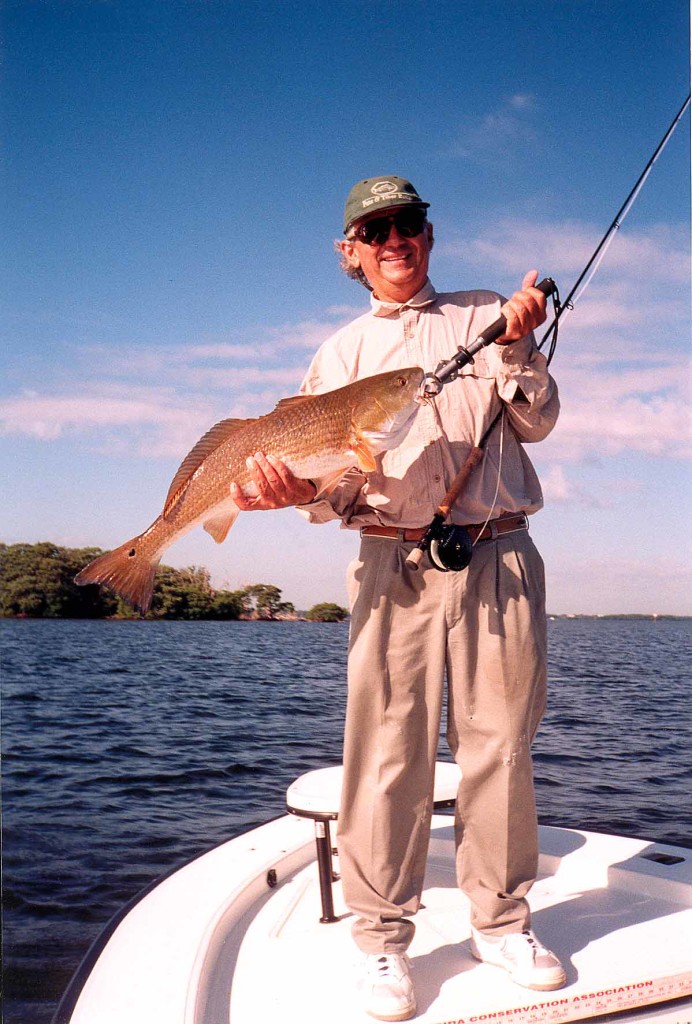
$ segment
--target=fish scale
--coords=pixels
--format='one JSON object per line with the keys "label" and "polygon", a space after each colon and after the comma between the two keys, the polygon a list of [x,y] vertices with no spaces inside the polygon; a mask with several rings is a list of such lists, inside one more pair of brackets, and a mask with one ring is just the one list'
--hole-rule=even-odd
{"label": "fish scale", "polygon": [[180,466],[171,483],[162,513],[144,532],[88,564],[74,579],[80,585],[97,583],[107,587],[144,614],[150,608],[156,568],[166,548],[201,523],[218,544],[224,540],[240,510],[230,495],[230,484],[235,481],[248,497],[257,494],[247,459],[259,452],[277,457],[299,478],[319,481],[318,494],[328,493],[348,469],[357,464],[364,473],[375,469],[377,455],[398,445],[407,433],[418,406],[423,373],[420,367],[410,367],[365,378],[333,391],[317,395],[304,395],[282,400],[273,412],[253,420],[228,419],[219,422],[199,440]]}

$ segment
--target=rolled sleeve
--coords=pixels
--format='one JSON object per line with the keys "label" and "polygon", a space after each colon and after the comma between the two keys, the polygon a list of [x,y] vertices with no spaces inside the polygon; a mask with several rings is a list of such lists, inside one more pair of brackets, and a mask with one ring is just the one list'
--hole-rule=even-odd
{"label": "rolled sleeve", "polygon": [[506,406],[510,421],[519,439],[524,442],[535,442],[544,439],[553,429],[559,415],[559,399],[557,386],[548,371],[547,359],[537,348],[533,334],[504,346],[495,346],[500,350],[495,372],[498,395]]}
{"label": "rolled sleeve", "polygon": [[[302,517],[317,525],[339,519],[343,528],[353,529],[372,524],[414,528],[429,522],[446,488],[460,470],[470,448],[482,438],[503,404],[512,428],[505,438],[502,482],[499,491],[496,464],[489,457],[472,476],[454,508],[454,523],[479,523],[489,516],[520,511],[533,512],[542,506],[540,483],[521,442],[539,441],[549,434],[558,418],[559,398],[544,356],[538,351],[533,334],[504,346],[492,344],[479,351],[473,361],[462,369],[463,380],[444,388],[431,404],[420,408],[406,436],[393,449],[383,452],[377,470],[364,475],[357,466],[347,471],[331,492],[297,508]],[[348,384],[355,380],[407,366],[435,367],[456,349],[470,344],[499,314],[504,298],[497,292],[476,290],[439,294],[419,307],[365,313],[332,335],[314,355],[300,391],[319,394]]]}
{"label": "rolled sleeve", "polygon": [[[346,472],[337,485],[330,494],[303,505],[295,507],[310,523],[320,524],[339,519],[345,527],[359,525],[359,517],[368,512],[366,505],[361,508],[362,503],[360,497],[366,478],[360,470],[354,468]],[[369,512],[369,521],[373,522],[373,514]]]}
{"label": "rolled sleeve", "polygon": [[321,524],[341,518],[335,510],[331,503],[325,499],[321,499],[304,505],[295,506],[298,512],[309,522],[313,524]]}

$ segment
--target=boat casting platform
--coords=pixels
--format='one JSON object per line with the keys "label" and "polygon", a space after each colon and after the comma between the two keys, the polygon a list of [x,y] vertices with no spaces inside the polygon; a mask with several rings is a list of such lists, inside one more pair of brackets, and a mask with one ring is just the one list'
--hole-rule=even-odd
{"label": "boat casting platform", "polygon": [[[350,936],[352,917],[343,902],[339,881],[332,883],[334,922],[320,923],[320,882],[315,856],[314,821],[289,814],[212,849],[162,881],[126,914],[89,965],[87,980],[65,1002],[56,1024],[279,1024],[368,1024],[357,989],[361,956]],[[456,885],[453,820],[447,815],[434,814],[422,910],[415,916],[416,932],[410,951],[420,1024],[562,1024],[621,1012],[622,1019],[687,1024],[692,1018],[692,852],[644,840],[547,827],[540,827],[540,874],[529,896],[536,933],[561,959],[568,975],[566,988],[545,994],[517,987],[501,969],[475,961],[469,952],[469,904]],[[641,1018],[633,1007],[651,1007]]]}

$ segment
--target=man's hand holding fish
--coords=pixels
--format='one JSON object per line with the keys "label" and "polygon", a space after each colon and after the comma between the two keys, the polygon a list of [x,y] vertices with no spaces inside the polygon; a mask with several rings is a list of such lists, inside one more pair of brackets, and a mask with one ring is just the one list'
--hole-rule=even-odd
{"label": "man's hand holding fish", "polygon": [[251,475],[251,479],[257,489],[256,496],[246,496],[237,482],[233,481],[230,486],[231,496],[240,511],[264,511],[309,503],[316,495],[316,485],[310,480],[296,477],[287,466],[273,455],[259,452],[246,459],[246,465]]}
{"label": "man's hand holding fish", "polygon": [[[545,991],[563,986],[566,977],[559,959],[534,936],[527,897],[538,869],[537,825],[530,746],[546,705],[546,618],[543,562],[528,532],[529,520],[543,505],[540,483],[524,447],[549,435],[560,410],[557,389],[531,331],[545,319],[545,300],[532,270],[508,302],[493,289],[437,292],[427,275],[434,234],[425,203],[409,180],[390,174],[358,181],[347,197],[339,252],[343,271],[370,291],[370,309],[324,342],[311,362],[299,396],[283,400],[272,413],[254,420],[221,420],[193,447],[173,479],[161,515],[145,532],[88,565],[76,582],[106,584],[144,612],[150,605],[156,566],[168,546],[199,523],[220,543],[240,512],[296,506],[314,524],[334,520],[362,535],[347,577],[350,614],[348,688],[338,842],[344,899],[353,917],[353,938],[365,957],[362,985],[364,1010],[377,1020],[401,1021],[416,1014],[416,1000],[406,952],[412,940],[423,887],[444,691],[447,687],[447,740],[462,773],[455,818],[459,884],[471,905],[472,953],[478,959],[506,969],[519,985]],[[469,456],[488,431],[485,451],[450,510],[447,525],[466,535],[473,557],[459,572],[425,556],[416,572],[406,562]],[[503,311],[508,329],[498,343],[485,347],[441,393],[420,404],[423,374],[474,341]]]}

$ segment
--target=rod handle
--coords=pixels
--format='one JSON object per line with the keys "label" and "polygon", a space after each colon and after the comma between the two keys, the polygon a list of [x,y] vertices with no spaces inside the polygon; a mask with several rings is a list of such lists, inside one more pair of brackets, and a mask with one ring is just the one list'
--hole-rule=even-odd
{"label": "rod handle", "polygon": [[438,513],[445,518],[449,515],[452,507],[462,491],[465,487],[471,474],[477,465],[482,461],[484,453],[483,449],[477,446],[471,449],[461,469],[453,481],[450,487],[438,509]]}
{"label": "rod handle", "polygon": [[413,571],[417,571],[424,556],[426,549],[420,547],[416,547],[410,552],[405,561],[406,567]]}
{"label": "rod handle", "polygon": [[449,514],[451,509],[457,498],[465,486],[473,470],[482,461],[484,453],[482,448],[476,446],[470,450],[464,464],[452,483],[429,526],[417,546],[410,552],[405,561],[405,565],[412,571],[417,571],[424,555],[436,533],[437,526],[442,524]]}
{"label": "rod handle", "polygon": [[[477,340],[474,344],[472,351],[477,351],[481,348],[493,342],[505,333],[507,326],[506,316],[502,315],[480,334]],[[556,287],[554,280],[551,278],[545,278],[534,286],[548,297],[555,291]]]}

